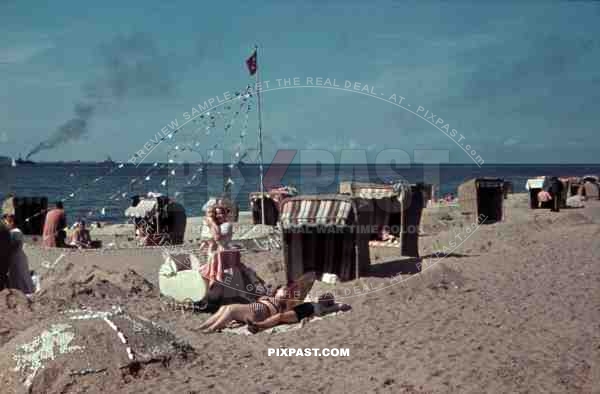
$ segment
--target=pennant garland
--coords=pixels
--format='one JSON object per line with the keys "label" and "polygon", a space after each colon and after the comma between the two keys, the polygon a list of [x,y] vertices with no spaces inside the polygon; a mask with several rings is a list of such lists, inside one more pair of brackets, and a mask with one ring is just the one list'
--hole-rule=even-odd
{"label": "pennant garland", "polygon": [[[236,146],[231,151],[229,168],[235,168],[247,155],[246,139],[249,120],[249,113],[252,109],[253,97],[251,88],[249,84],[245,89],[236,92],[235,97],[219,111],[210,111],[191,121],[194,125],[190,133],[186,133],[185,127],[174,130],[155,142],[149,142],[154,146],[149,150],[154,150],[158,145],[164,142],[169,146],[168,151],[173,151],[169,155],[168,161],[170,164],[177,163],[177,159],[180,153],[185,152],[197,153],[202,157],[201,147],[206,147],[206,141],[200,140],[208,137],[218,137],[211,132],[222,128],[221,140],[211,146],[212,150],[208,152],[209,158],[202,161],[202,166],[195,171],[197,172],[188,178],[186,184],[190,185],[192,181],[197,180],[197,175],[203,173],[203,166],[209,163],[214,155],[214,150]],[[134,193],[133,189],[137,187],[145,189],[144,185],[153,180],[157,172],[167,169],[168,165],[155,162],[145,171],[143,176],[128,179],[127,184],[115,191],[109,193],[104,200],[119,201],[126,198],[128,194],[144,194],[142,193]],[[93,186],[98,184],[118,170],[125,168],[126,164],[118,161],[103,175],[97,176],[92,180],[78,187],[59,200],[65,202],[80,197],[82,191],[91,190]],[[236,145],[230,139],[235,125],[241,125],[238,135],[239,141]],[[167,171],[167,177],[176,176],[178,172],[177,167]],[[106,215],[106,207],[96,209],[102,217]],[[36,213],[24,220],[28,221],[46,212],[46,211]],[[234,111],[235,101],[239,101],[239,107]],[[159,185],[165,186],[167,182],[163,178]],[[88,211],[86,216],[92,216],[94,211]],[[69,178],[75,178],[75,174],[70,173]],[[136,152],[133,157],[142,158]],[[242,122],[236,122],[241,115]],[[252,55],[256,61],[256,54]],[[180,191],[174,193],[179,196]],[[227,182],[233,182],[230,178]]]}

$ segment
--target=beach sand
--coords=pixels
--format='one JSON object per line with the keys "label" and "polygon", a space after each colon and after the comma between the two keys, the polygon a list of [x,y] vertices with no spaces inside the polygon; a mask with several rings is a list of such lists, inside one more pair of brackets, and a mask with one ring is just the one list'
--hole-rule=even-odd
{"label": "beach sand", "polygon": [[[197,328],[208,315],[176,309],[157,296],[157,272],[162,260],[161,250],[126,250],[66,254],[51,271],[41,266],[43,261],[54,262],[62,252],[43,250],[33,243],[26,245],[31,267],[42,274],[42,291],[31,304],[17,292],[0,292],[0,345],[8,358],[15,338],[24,329],[67,309],[82,305],[108,310],[117,303],[130,313],[155,321],[192,346],[198,354],[186,361],[121,376],[99,374],[70,378],[69,386],[47,386],[58,392],[170,392],[192,393],[217,392],[274,393],[293,392],[340,392],[438,393],[525,392],[590,393],[600,386],[600,201],[589,201],[583,209],[563,210],[559,213],[527,209],[526,195],[516,194],[505,200],[505,221],[478,227],[454,208],[428,209],[424,212],[420,245],[425,270],[412,276],[410,259],[397,258],[398,249],[380,247],[371,249],[372,273],[361,280],[333,285],[318,283],[314,289],[334,291],[354,308],[349,312],[324,319],[285,333],[246,336],[223,333],[204,335]],[[281,252],[245,252],[241,260],[271,283],[283,280]],[[268,348],[349,348],[349,357],[268,357]],[[130,236],[132,229],[126,225],[112,225],[91,233],[106,244]],[[196,239],[194,231],[186,238]]]}

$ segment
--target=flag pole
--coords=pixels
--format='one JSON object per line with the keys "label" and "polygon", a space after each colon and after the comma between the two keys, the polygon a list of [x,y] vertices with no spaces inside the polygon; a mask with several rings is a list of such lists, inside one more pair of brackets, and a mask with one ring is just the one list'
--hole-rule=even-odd
{"label": "flag pole", "polygon": [[258,128],[259,162],[259,176],[261,199],[261,222],[264,226],[265,222],[265,211],[264,202],[265,198],[264,193],[264,187],[263,150],[262,123],[261,99],[260,92],[261,89],[260,84],[260,67],[258,67],[258,45],[255,45],[256,57],[256,62],[257,66],[256,71],[256,89],[258,104],[257,103],[258,115]]}

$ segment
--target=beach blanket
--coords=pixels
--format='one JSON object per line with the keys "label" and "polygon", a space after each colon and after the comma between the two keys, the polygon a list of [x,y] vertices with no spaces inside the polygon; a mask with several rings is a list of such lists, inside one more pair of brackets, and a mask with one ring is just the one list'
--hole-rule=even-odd
{"label": "beach blanket", "polygon": [[369,246],[372,247],[396,247],[396,248],[400,246],[401,242],[399,238],[395,238],[390,240],[384,241],[369,241]]}
{"label": "beach blanket", "polygon": [[276,334],[288,332],[293,331],[299,329],[303,327],[308,323],[321,320],[335,316],[345,312],[337,312],[318,317],[313,317],[305,319],[297,323],[293,324],[281,325],[268,329],[261,331],[257,334],[253,334],[247,329],[247,325],[238,325],[238,324],[234,327],[224,329],[222,332],[231,334],[240,335],[258,335],[267,333],[268,334]]}

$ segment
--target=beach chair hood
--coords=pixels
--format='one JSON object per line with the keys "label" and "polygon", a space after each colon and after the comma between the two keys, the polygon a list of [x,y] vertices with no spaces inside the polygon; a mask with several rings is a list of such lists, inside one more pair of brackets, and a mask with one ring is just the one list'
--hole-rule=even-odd
{"label": "beach chair hood", "polygon": [[410,193],[410,185],[404,182],[398,182],[391,184],[382,184],[359,182],[341,182],[339,189],[340,193],[349,195],[354,198],[360,198],[369,200],[374,199],[381,199],[397,197],[401,200],[405,198],[404,194]]}
{"label": "beach chair hood", "polygon": [[528,179],[525,186],[526,186],[526,190],[537,189],[544,189],[548,186],[549,180],[550,179],[546,176],[541,176],[537,177]]}
{"label": "beach chair hood", "polygon": [[134,207],[130,207],[125,210],[125,216],[131,218],[143,218],[153,214],[157,206],[157,200],[153,198],[151,199],[144,199],[140,201],[138,205]]}
{"label": "beach chair hood", "polygon": [[280,220],[283,228],[289,228],[297,226],[310,225],[344,226],[350,224],[356,214],[352,201],[348,196],[334,195],[322,195],[318,196],[300,196],[287,199],[281,203],[281,213]]}

